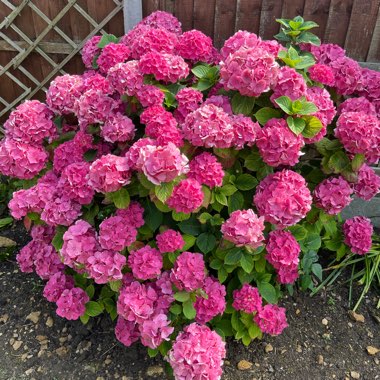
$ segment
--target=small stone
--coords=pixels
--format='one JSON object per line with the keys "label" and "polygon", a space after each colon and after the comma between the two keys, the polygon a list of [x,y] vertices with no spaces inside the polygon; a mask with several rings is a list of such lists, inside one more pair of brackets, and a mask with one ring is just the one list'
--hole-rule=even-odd
{"label": "small stone", "polygon": [[41,312],[39,311],[35,312],[31,312],[26,318],[26,320],[30,320],[31,321],[35,324],[37,324],[38,323]]}
{"label": "small stone", "polygon": [[96,380],[105,380],[104,377],[97,377]]}
{"label": "small stone", "polygon": [[54,351],[56,352],[58,356],[63,356],[67,354],[68,350],[68,348],[64,346],[58,348]]}
{"label": "small stone", "polygon": [[29,369],[25,371],[25,373],[28,377],[34,370],[33,368],[29,368]]}
{"label": "small stone", "polygon": [[229,366],[231,364],[230,361],[226,360],[225,359],[224,364],[225,366]]}
{"label": "small stone", "polygon": [[328,324],[328,320],[325,318],[322,319],[322,324],[325,326],[329,325]]}
{"label": "small stone", "polygon": [[251,362],[244,360],[242,360],[238,362],[237,367],[238,369],[242,371],[246,370],[250,370],[248,369],[252,368],[253,364]]}
{"label": "small stone", "polygon": [[374,358],[374,361],[376,365],[379,365],[380,364],[380,360],[378,358]]}
{"label": "small stone", "polygon": [[295,313],[297,314],[295,315],[299,315],[301,312],[300,308],[299,310],[298,308]]}
{"label": "small stone", "polygon": [[24,363],[27,359],[28,355],[29,354],[25,353],[21,356],[21,359]]}
{"label": "small stone", "polygon": [[5,315],[1,315],[0,318],[0,323],[1,323],[5,324],[8,320],[9,319],[9,315],[7,314],[3,314]]}
{"label": "small stone", "polygon": [[369,355],[376,355],[379,351],[380,353],[380,349],[377,348],[373,346],[367,346],[367,348],[366,348]]}
{"label": "small stone", "polygon": [[112,361],[109,357],[105,359],[104,363],[105,365],[109,365]]}
{"label": "small stone", "polygon": [[12,348],[16,351],[21,347],[23,342],[21,341],[15,341],[12,346]]}
{"label": "small stone", "polygon": [[350,322],[348,322],[348,325],[351,329],[353,326],[354,325]]}
{"label": "small stone", "polygon": [[361,314],[359,314],[351,310],[348,312],[351,319],[357,322],[364,323],[365,319],[363,315]]}
{"label": "small stone", "polygon": [[355,371],[351,371],[350,374],[353,379],[360,379],[360,375],[359,373]]}
{"label": "small stone", "polygon": [[302,353],[302,349],[301,345],[297,345],[296,351],[299,353]]}
{"label": "small stone", "polygon": [[37,335],[36,338],[39,342],[42,342],[47,340],[47,336],[41,335]]}
{"label": "small stone", "polygon": [[7,248],[16,246],[17,244],[16,242],[8,238],[0,236],[0,248]]}
{"label": "small stone", "polygon": [[273,347],[270,343],[266,345],[264,349],[266,353],[272,352],[273,351]]}
{"label": "small stone", "polygon": [[162,375],[164,373],[164,369],[160,366],[156,365],[158,366],[152,366],[148,367],[147,371],[146,372],[147,376],[153,377],[155,376]]}
{"label": "small stone", "polygon": [[317,360],[317,361],[319,365],[323,365],[324,361],[324,359],[322,355],[318,355]]}
{"label": "small stone", "polygon": [[9,342],[10,345],[13,345],[15,341],[14,337],[13,339],[12,337]]}
{"label": "small stone", "polygon": [[54,322],[52,318],[50,317],[48,317],[46,321],[46,326],[50,328],[54,325]]}

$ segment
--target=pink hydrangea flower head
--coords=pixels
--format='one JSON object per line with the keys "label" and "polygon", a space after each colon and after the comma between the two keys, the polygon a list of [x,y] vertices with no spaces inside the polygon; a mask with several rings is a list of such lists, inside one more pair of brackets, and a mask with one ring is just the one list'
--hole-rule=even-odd
{"label": "pink hydrangea flower head", "polygon": [[218,187],[222,186],[223,180],[225,174],[223,170],[222,164],[218,161],[216,156],[208,152],[203,152],[195,157],[189,162],[190,170],[188,174],[188,178],[193,178],[199,182],[199,183],[207,185],[211,188]]}
{"label": "pink hydrangea flower head", "polygon": [[140,204],[139,202],[135,201],[131,201],[127,209],[118,209],[116,212],[116,216],[119,216],[123,218],[125,223],[135,228],[139,228],[145,224],[144,218],[143,217],[144,213],[144,209]]}
{"label": "pink hydrangea flower head", "polygon": [[120,251],[129,246],[136,240],[137,232],[136,228],[126,223],[125,219],[121,216],[112,216],[102,221],[99,227],[99,242],[102,248],[108,250]]}
{"label": "pink hydrangea flower head", "polygon": [[118,341],[119,341],[124,345],[127,347],[131,346],[134,342],[138,341],[140,337],[138,326],[135,322],[127,321],[123,318],[124,317],[119,316],[116,323],[115,331],[115,335]]}
{"label": "pink hydrangea flower head", "polygon": [[10,201],[8,205],[12,217],[19,220],[25,216],[30,212],[34,212],[41,213],[44,206],[44,202],[41,202],[36,186],[32,186],[34,187],[24,190],[19,190],[13,193],[13,197]]}
{"label": "pink hydrangea flower head", "polygon": [[223,360],[226,356],[225,343],[216,332],[211,330],[208,326],[192,323],[184,328],[184,331],[179,334],[176,339],[171,350],[169,351],[167,359],[173,369],[175,378],[183,380],[188,379],[200,379],[217,380],[221,379]]}
{"label": "pink hydrangea flower head", "polygon": [[224,239],[230,241],[239,247],[243,246],[247,246],[254,248],[261,246],[264,239],[263,232],[265,228],[264,221],[264,217],[258,217],[251,208],[247,210],[238,210],[231,213],[229,218],[222,224],[221,229]]}
{"label": "pink hydrangea flower head", "polygon": [[288,326],[286,319],[285,308],[280,307],[276,305],[269,304],[266,305],[255,315],[254,320],[262,331],[263,332],[275,336],[281,334],[284,329]]}
{"label": "pink hydrangea flower head", "polygon": [[289,231],[276,230],[270,232],[268,238],[266,248],[267,252],[266,259],[276,270],[281,270],[279,269],[298,267],[299,260],[299,256],[301,249],[297,241],[294,237]]}
{"label": "pink hydrangea flower head", "polygon": [[87,176],[89,172],[90,164],[86,162],[80,162],[71,164],[65,167],[62,173],[58,183],[58,187],[62,194],[64,196],[70,199],[83,205],[90,204],[93,198],[94,194],[94,190],[90,187],[88,183]]}
{"label": "pink hydrangea flower head", "polygon": [[173,268],[170,276],[171,280],[179,290],[193,291],[202,287],[204,283],[205,277],[205,265],[203,255],[199,253],[183,252],[177,258]]}
{"label": "pink hydrangea flower head", "polygon": [[121,37],[120,42],[121,43],[129,47],[131,44],[145,32],[150,29],[151,29],[148,25],[143,25],[141,21],[137,25],[130,30],[125,35]]}
{"label": "pink hydrangea flower head", "polygon": [[178,106],[174,114],[179,123],[183,123],[185,120],[187,115],[192,112],[196,110],[202,102],[203,98],[203,93],[195,89],[188,87],[186,87],[178,91],[176,95],[176,99],[178,103]]}
{"label": "pink hydrangea flower head", "polygon": [[301,149],[304,145],[304,140],[301,134],[297,136],[289,129],[285,120],[283,119],[277,119],[275,118],[270,120],[265,124],[264,128],[259,131],[257,135],[256,144],[262,157],[264,162],[269,165],[275,167],[284,165],[293,166],[298,163],[299,158],[302,154]]}
{"label": "pink hydrangea flower head", "polygon": [[239,31],[225,41],[224,45],[221,50],[221,55],[223,60],[226,60],[230,54],[232,54],[236,51],[243,47],[248,48],[255,48],[259,46],[261,39],[255,33],[251,33],[246,31],[239,30]]}
{"label": "pink hydrangea flower head", "polygon": [[134,96],[143,86],[143,75],[139,69],[139,61],[135,60],[132,60],[125,63],[119,63],[114,66],[108,70],[107,77],[114,89],[121,95],[126,94],[129,96]]}
{"label": "pink hydrangea flower head", "polygon": [[152,286],[135,281],[128,285],[123,287],[120,291],[117,303],[117,313],[128,321],[135,322],[140,324],[145,320],[151,319],[155,312],[155,308],[158,297],[157,293]]}
{"label": "pink hydrangea flower head", "polygon": [[27,273],[31,273],[35,270],[34,261],[35,257],[41,245],[40,242],[39,242],[32,240],[20,250],[16,257],[21,272]]}
{"label": "pink hydrangea flower head", "polygon": [[34,225],[31,230],[30,234],[33,240],[39,242],[43,242],[49,244],[51,243],[55,235],[55,228],[51,226],[40,224],[42,225]]}
{"label": "pink hydrangea flower head", "polygon": [[262,307],[262,299],[257,288],[253,287],[245,282],[240,290],[237,289],[233,291],[233,301],[232,305],[235,310],[242,311],[249,314],[260,311]]}
{"label": "pink hydrangea flower head", "polygon": [[357,182],[353,184],[353,187],[355,195],[367,201],[371,200],[375,196],[380,192],[380,176],[378,176],[372,168],[365,164],[359,169]]}
{"label": "pink hydrangea flower head", "polygon": [[277,281],[281,284],[292,284],[296,281],[299,276],[298,269],[298,265],[292,265],[290,266],[282,267],[278,270],[277,275]]}
{"label": "pink hydrangea flower head", "polygon": [[212,104],[206,104],[208,105],[203,105],[193,112],[188,114],[182,127],[182,131],[185,139],[187,139],[193,146],[202,146],[208,148],[228,148],[232,146],[234,142],[234,130],[231,118],[223,109]]}
{"label": "pink hydrangea flower head", "polygon": [[103,36],[98,36],[96,35],[91,38],[87,41],[83,47],[81,52],[82,58],[82,60],[86,68],[91,69],[92,67],[95,56],[100,54],[101,49],[98,46],[99,43],[102,37]]}
{"label": "pink hydrangea flower head", "polygon": [[320,46],[310,45],[310,50],[312,54],[313,54],[317,61],[317,63],[322,64],[328,65],[332,62],[337,60],[337,59],[345,57],[345,50],[338,45],[334,44],[321,44]]}
{"label": "pink hydrangea flower head", "polygon": [[142,165],[142,170],[150,182],[156,185],[159,185],[164,182],[170,182],[180,175],[188,172],[188,160],[173,143],[169,142],[166,146],[157,146],[153,151],[148,153]]}
{"label": "pink hydrangea flower head", "polygon": [[143,345],[152,349],[156,349],[164,341],[170,341],[170,335],[174,332],[174,327],[169,326],[170,322],[165,314],[157,314],[150,320],[145,320],[139,327],[140,332],[141,336],[141,342]]}
{"label": "pink hydrangea flower head", "polygon": [[156,306],[156,314],[167,314],[171,305],[174,301],[173,293],[173,288],[172,283],[170,279],[170,271],[166,271],[161,273],[161,274],[155,282],[151,283],[158,295]]}
{"label": "pink hydrangea flower head", "polygon": [[94,254],[98,249],[98,245],[94,229],[89,223],[83,220],[78,220],[67,229],[63,236],[63,245],[60,252],[63,258],[64,264],[72,268],[75,268],[79,266],[84,267],[87,263],[88,258]]}
{"label": "pink hydrangea flower head", "polygon": [[116,281],[122,279],[123,275],[121,271],[126,264],[126,257],[117,252],[112,251],[108,250],[104,250],[100,251],[97,251],[91,256],[87,259],[86,269],[92,279],[98,284],[105,284],[111,281]]}
{"label": "pink hydrangea flower head", "polygon": [[85,312],[85,304],[90,300],[88,296],[84,290],[80,288],[74,288],[70,289],[65,289],[59,298],[56,303],[57,307],[56,313],[60,316],[69,320],[75,320],[80,318]]}
{"label": "pink hydrangea flower head", "polygon": [[177,18],[170,13],[163,11],[155,11],[141,21],[140,24],[148,26],[151,28],[155,28],[158,29],[163,28],[169,31],[178,35],[182,34],[181,24]]}
{"label": "pink hydrangea flower head", "polygon": [[165,53],[151,52],[142,56],[139,62],[139,66],[140,70],[143,74],[149,75],[153,75],[156,80],[165,82],[166,83],[174,83],[181,79],[186,78],[189,74],[189,67],[182,57],[176,55]]}
{"label": "pink hydrangea flower head", "polygon": [[89,184],[95,191],[103,193],[114,192],[120,189],[121,187],[130,183],[131,174],[125,157],[121,157],[110,154],[106,154],[91,164],[89,174]]}
{"label": "pink hydrangea flower head", "polygon": [[335,85],[335,78],[333,70],[328,66],[324,64],[319,64],[317,63],[308,69],[309,75],[311,80],[318,82],[331,87]]}
{"label": "pink hydrangea flower head", "polygon": [[76,109],[76,104],[83,92],[83,78],[78,75],[73,75],[65,74],[65,75],[56,77],[51,83],[48,90],[46,94],[46,102],[50,109],[54,112],[58,114],[67,114],[74,113]]}
{"label": "pink hydrangea flower head", "polygon": [[364,97],[358,97],[356,98],[349,98],[347,99],[339,105],[338,109],[338,113],[340,114],[348,112],[363,112],[367,114],[376,116],[376,109],[372,103],[367,99]]}
{"label": "pink hydrangea flower head", "polygon": [[4,138],[0,143],[0,171],[3,175],[15,177],[21,179],[31,179],[41,171],[45,166],[48,159],[48,154],[42,146],[32,145],[22,142],[7,138]]}
{"label": "pink hydrangea flower head", "polygon": [[109,43],[102,49],[100,54],[97,60],[97,65],[99,66],[99,70],[104,74],[106,74],[110,68],[116,65],[116,64],[125,62],[129,58],[131,51],[126,45],[119,43]]}
{"label": "pink hydrangea flower head", "polygon": [[350,204],[352,200],[351,195],[353,191],[350,185],[343,177],[339,176],[340,177],[331,177],[324,180],[316,187],[313,194],[314,196],[316,206],[323,209],[327,214],[334,215],[340,213],[346,206]]}
{"label": "pink hydrangea flower head", "polygon": [[352,252],[357,254],[362,255],[366,254],[371,248],[372,244],[372,239],[373,227],[371,222],[369,219],[362,216],[357,216],[350,219],[346,220],[342,227],[344,236],[344,243],[349,246]]}
{"label": "pink hydrangea flower head", "polygon": [[258,210],[260,216],[264,216],[266,221],[276,225],[279,228],[294,225],[304,218],[311,208],[312,198],[304,178],[299,174],[293,171],[284,169],[284,170],[269,175],[262,180],[258,186],[254,198],[254,203]]}
{"label": "pink hydrangea flower head", "polygon": [[154,138],[158,138],[162,132],[167,128],[176,128],[177,122],[171,113],[165,110],[165,108],[161,105],[157,105],[146,108],[141,114],[140,119],[141,123],[146,124],[145,134],[150,137]]}
{"label": "pink hydrangea flower head", "polygon": [[227,114],[232,115],[233,111],[232,112],[232,107],[230,101],[230,100],[227,96],[223,95],[212,95],[207,98],[203,104],[205,105],[209,104],[213,104],[218,107],[222,108]]}
{"label": "pink hydrangea flower head", "polygon": [[363,96],[372,102],[376,109],[378,117],[380,118],[380,88],[379,84],[380,78],[380,72],[374,70],[366,69],[361,69],[361,77],[359,85],[358,83],[357,91],[360,96]]}
{"label": "pink hydrangea flower head", "polygon": [[52,120],[53,114],[46,105],[36,100],[27,100],[21,104],[13,111],[11,113],[8,119],[4,124],[4,128],[7,136],[15,140],[21,141],[25,143],[36,144],[42,144],[46,138],[50,143],[57,135],[57,129]]}
{"label": "pink hydrangea flower head", "polygon": [[120,142],[124,142],[129,141],[133,139],[135,134],[135,127],[132,121],[129,117],[118,112],[110,115],[105,122],[101,127],[101,131],[100,136],[106,141],[110,143]]}
{"label": "pink hydrangea flower head", "polygon": [[298,99],[306,94],[307,85],[302,75],[300,74],[294,69],[287,66],[282,66],[278,72],[277,81],[273,87],[273,93],[270,98],[270,99],[275,106],[278,107],[274,100],[282,96],[287,96],[293,101]]}
{"label": "pink hydrangea flower head", "polygon": [[181,250],[184,246],[185,242],[180,233],[180,232],[170,229],[167,230],[157,235],[156,238],[157,247],[161,253],[174,252],[177,250]]}
{"label": "pink hydrangea flower head", "polygon": [[139,101],[143,107],[159,106],[163,103],[165,96],[164,92],[159,89],[158,87],[151,85],[143,85],[143,86],[137,93],[137,97]]}
{"label": "pink hydrangea flower head", "polygon": [[175,48],[177,54],[186,59],[194,63],[201,61],[205,62],[212,55],[212,51],[213,47],[212,39],[200,31],[194,29],[189,31],[184,32],[178,39],[178,43]]}
{"label": "pink hydrangea flower head", "polygon": [[157,278],[161,272],[163,265],[163,261],[162,254],[156,249],[147,245],[142,248],[130,252],[128,259],[128,264],[131,269],[134,276],[138,279],[145,280]]}
{"label": "pink hydrangea flower head", "polygon": [[167,200],[166,204],[177,212],[189,213],[193,212],[201,206],[204,198],[204,194],[202,190],[201,184],[196,180],[192,178],[187,178],[189,179],[182,180],[179,184],[175,186],[171,195]]}
{"label": "pink hydrangea flower head", "polygon": [[107,78],[100,74],[95,72],[94,74],[87,77],[82,76],[83,79],[84,77],[83,86],[83,92],[85,92],[89,90],[95,90],[100,91],[104,94],[109,95],[113,93],[113,87],[112,87],[110,82]]}
{"label": "pink hydrangea flower head", "polygon": [[207,298],[203,298],[202,296],[197,296],[196,302],[194,303],[194,307],[196,311],[195,321],[201,324],[205,324],[211,320],[219,314],[223,314],[226,306],[226,299],[225,301],[226,291],[225,286],[221,284],[218,280],[212,277],[207,277],[204,282],[203,291],[207,294]]}
{"label": "pink hydrangea flower head", "polygon": [[253,122],[251,118],[240,114],[238,115],[233,115],[232,120],[235,137],[234,142],[234,147],[239,150],[239,149],[243,149],[246,144],[249,147],[253,146],[259,133],[261,129],[257,122]]}
{"label": "pink hydrangea flower head", "polygon": [[133,143],[129,150],[125,153],[125,157],[127,160],[127,164],[130,169],[135,170],[141,170],[143,164],[145,160],[145,153],[148,152],[153,151],[157,145],[157,141],[150,138],[142,138]]}
{"label": "pink hydrangea flower head", "polygon": [[60,258],[54,247],[50,244],[45,243],[41,241],[40,247],[36,254],[34,258],[35,271],[40,278],[46,280],[50,278],[53,275],[64,270],[64,266],[60,259]]}
{"label": "pink hydrangea flower head", "polygon": [[239,91],[241,95],[258,97],[263,93],[269,91],[272,86],[276,83],[279,67],[278,63],[275,60],[275,56],[269,53],[265,50],[261,48],[245,48],[243,47],[228,56],[221,64],[220,74],[221,82],[224,86],[225,90],[235,90]]}
{"label": "pink hydrangea flower head", "polygon": [[361,79],[361,69],[358,63],[352,59],[345,57],[343,57],[331,62],[329,65],[334,73],[335,79],[335,84],[334,86],[338,94],[345,95],[349,95],[355,92]]}
{"label": "pink hydrangea flower head", "polygon": [[42,220],[49,225],[54,226],[62,225],[65,226],[70,226],[81,214],[81,204],[72,200],[69,198],[62,195],[57,194],[54,198],[45,203],[45,207],[41,214],[41,220]]}
{"label": "pink hydrangea flower head", "polygon": [[64,290],[74,288],[74,278],[65,274],[62,272],[58,272],[51,276],[45,286],[43,291],[43,295],[48,301],[52,302],[56,302],[59,298]]}

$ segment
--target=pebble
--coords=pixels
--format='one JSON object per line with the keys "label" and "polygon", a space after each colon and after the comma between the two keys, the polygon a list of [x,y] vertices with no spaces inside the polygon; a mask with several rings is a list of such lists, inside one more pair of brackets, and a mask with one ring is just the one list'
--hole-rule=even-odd
{"label": "pebble", "polygon": [[50,317],[48,317],[46,321],[46,326],[50,328],[54,325],[54,322],[52,318]]}
{"label": "pebble", "polygon": [[319,365],[323,365],[324,361],[324,359],[322,355],[318,355],[317,360],[317,361]]}
{"label": "pebble", "polygon": [[25,371],[25,373],[28,377],[34,370],[33,368],[29,368],[29,369]]}
{"label": "pebble", "polygon": [[266,353],[272,352],[273,351],[273,347],[270,343],[266,345],[264,349]]}
{"label": "pebble", "polygon": [[154,376],[160,375],[164,373],[164,369],[160,366],[149,366],[146,372],[147,376],[153,377]]}
{"label": "pebble", "polygon": [[350,374],[353,379],[360,379],[360,375],[359,373],[355,371],[351,371]]}
{"label": "pebble", "polygon": [[302,349],[301,345],[297,345],[296,351],[299,353],[302,353]]}
{"label": "pebble", "polygon": [[16,351],[22,346],[23,342],[21,341],[15,341],[12,346],[15,351]]}
{"label": "pebble", "polygon": [[41,312],[39,311],[35,312],[31,312],[26,318],[26,320],[30,320],[31,321],[35,324],[37,324],[38,323]]}
{"label": "pebble", "polygon": [[36,338],[39,342],[42,342],[47,340],[47,336],[41,335],[37,335]]}
{"label": "pebble", "polygon": [[373,346],[367,346],[367,348],[366,348],[369,355],[373,355],[373,356],[380,352],[380,349],[377,348]]}
{"label": "pebble", "polygon": [[351,310],[348,313],[351,319],[357,322],[364,323],[365,321],[365,319],[363,315],[361,314],[359,314]]}
{"label": "pebble", "polygon": [[105,365],[109,365],[112,361],[110,357],[107,357],[104,362]]}
{"label": "pebble", "polygon": [[1,315],[0,318],[0,323],[1,323],[5,324],[8,320],[9,319],[9,315],[7,314],[3,314],[5,315]]}
{"label": "pebble", "polygon": [[54,351],[56,352],[58,356],[63,356],[67,354],[68,350],[68,348],[64,346],[58,348]]}
{"label": "pebble", "polygon": [[328,320],[325,318],[322,319],[322,324],[325,326],[329,325],[328,324]]}
{"label": "pebble", "polygon": [[301,312],[301,310],[299,309],[296,310],[296,315],[299,315]]}
{"label": "pebble", "polygon": [[237,367],[238,369],[242,371],[247,370],[251,368],[252,368],[253,364],[251,362],[244,360],[242,360],[238,362]]}

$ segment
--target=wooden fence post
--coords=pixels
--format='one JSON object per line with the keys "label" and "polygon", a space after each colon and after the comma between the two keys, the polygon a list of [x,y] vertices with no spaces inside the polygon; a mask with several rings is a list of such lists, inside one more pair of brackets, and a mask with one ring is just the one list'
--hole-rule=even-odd
{"label": "wooden fence post", "polygon": [[134,27],[137,23],[141,21],[142,17],[142,1],[140,0],[124,0],[123,8],[124,16],[124,29],[125,33],[126,33]]}

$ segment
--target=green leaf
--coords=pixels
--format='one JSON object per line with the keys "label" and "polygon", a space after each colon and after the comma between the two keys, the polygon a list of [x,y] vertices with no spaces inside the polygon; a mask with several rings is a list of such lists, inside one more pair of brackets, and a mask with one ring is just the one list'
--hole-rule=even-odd
{"label": "green leaf", "polygon": [[277,22],[286,27],[287,28],[289,28],[289,26],[290,28],[289,23],[291,20],[287,19],[276,19],[276,23]]}
{"label": "green leaf", "polygon": [[264,107],[257,111],[254,115],[257,121],[263,126],[267,123],[267,121],[273,118],[279,118],[282,116],[281,115],[280,111],[270,107]]}
{"label": "green leaf", "polygon": [[318,27],[320,26],[316,23],[312,21],[305,21],[301,26],[299,29],[299,30],[303,31]]}
{"label": "green leaf", "polygon": [[214,85],[214,81],[210,81],[209,79],[199,79],[199,81],[194,85],[192,87],[200,91],[204,91],[208,89]]}
{"label": "green leaf", "polygon": [[307,32],[302,32],[297,38],[297,43],[309,43],[313,45],[319,46],[321,43],[320,39],[315,34],[305,31]]}
{"label": "green leaf", "polygon": [[225,195],[221,193],[215,193],[215,197],[216,201],[225,206],[228,206],[228,203],[226,195]]}
{"label": "green leaf", "polygon": [[258,182],[256,178],[249,174],[243,174],[239,176],[238,176],[236,180],[235,179],[235,184],[238,189],[243,191],[247,191],[252,189],[257,186]]}
{"label": "green leaf", "polygon": [[183,303],[183,310],[184,316],[188,319],[194,319],[196,315],[196,311],[194,307],[193,303],[190,299]]}
{"label": "green leaf", "polygon": [[252,256],[247,253],[244,253],[241,258],[240,260],[240,264],[244,271],[249,274],[251,273],[254,267],[254,263],[252,259]]}
{"label": "green leaf", "polygon": [[237,190],[238,189],[234,186],[230,184],[227,184],[220,188],[220,193],[224,194],[226,196],[230,196],[236,192]]}
{"label": "green leaf", "polygon": [[191,218],[178,224],[179,229],[184,233],[189,235],[198,236],[202,231],[202,226],[199,222],[195,217],[191,217]]}
{"label": "green leaf", "polygon": [[236,114],[242,114],[248,116],[250,115],[253,109],[255,103],[255,99],[254,97],[244,96],[237,92],[232,98],[231,103],[232,109],[235,115]]}
{"label": "green leaf", "polygon": [[95,160],[97,153],[97,149],[89,149],[84,153],[83,157],[86,162],[91,162]]}
{"label": "green leaf", "polygon": [[57,226],[55,230],[55,234],[53,240],[52,239],[52,244],[57,252],[59,252],[63,245],[63,236],[66,231],[67,231],[67,227],[61,226]]}
{"label": "green leaf", "polygon": [[292,132],[298,136],[300,134],[301,134],[304,129],[306,124],[304,120],[300,118],[293,118],[292,116],[288,116],[286,120],[289,128]]}
{"label": "green leaf", "polygon": [[197,78],[206,78],[210,69],[210,66],[202,64],[201,64],[192,68],[191,71]]}
{"label": "green leaf", "polygon": [[174,297],[177,301],[181,302],[185,302],[190,299],[190,293],[186,292],[187,291],[184,291],[180,292],[174,293]]}
{"label": "green leaf", "polygon": [[262,333],[260,329],[257,324],[253,324],[249,327],[248,331],[250,338],[253,339],[260,338],[262,335]]}
{"label": "green leaf", "polygon": [[216,327],[222,331],[225,337],[233,336],[233,331],[231,323],[232,322],[228,319],[222,319],[222,320],[216,323],[215,326]]}
{"label": "green leaf", "polygon": [[243,252],[240,248],[236,247],[230,250],[225,257],[224,262],[228,265],[234,265],[239,263],[243,254]]}
{"label": "green leaf", "polygon": [[348,250],[348,248],[343,242],[336,252],[337,253],[336,258],[339,261],[344,257]]}
{"label": "green leaf", "polygon": [[220,283],[225,283],[223,282],[227,279],[228,275],[227,271],[222,267],[219,271],[218,269],[218,279]]}
{"label": "green leaf", "polygon": [[308,232],[303,226],[299,225],[295,225],[290,227],[289,226],[289,230],[297,241],[302,240],[306,238]]}
{"label": "green leaf", "polygon": [[305,127],[302,132],[302,135],[307,138],[311,138],[318,134],[323,127],[321,120],[314,116],[303,116],[302,118],[305,122],[306,123]]}
{"label": "green leaf", "polygon": [[234,211],[242,209],[242,208],[244,204],[244,197],[242,193],[238,192],[237,192],[228,198],[228,213],[230,214]]}
{"label": "green leaf", "polygon": [[99,315],[103,312],[104,309],[102,305],[97,302],[93,301],[90,301],[85,304],[86,309],[86,314],[92,317],[95,317]]}
{"label": "green leaf", "polygon": [[322,281],[322,266],[318,263],[313,263],[311,269],[312,271],[315,276],[321,281]]}
{"label": "green leaf", "polygon": [[192,247],[193,247],[196,241],[196,237],[191,235],[183,234],[182,237],[185,242],[185,244],[181,251],[187,251]]}
{"label": "green leaf", "polygon": [[89,223],[93,225],[94,225],[94,221],[95,217],[99,214],[99,205],[95,203],[91,205],[86,207],[86,211],[83,213],[82,218],[83,219]]}
{"label": "green leaf", "polygon": [[95,293],[95,289],[94,284],[93,286],[92,284],[88,286],[85,290],[87,294],[90,299],[93,298],[93,297]]}
{"label": "green leaf", "polygon": [[88,323],[90,316],[86,314],[84,314],[80,316],[81,323],[82,322],[85,326]]}
{"label": "green leaf", "polygon": [[202,252],[206,254],[207,253],[213,250],[216,244],[216,239],[214,235],[210,233],[204,232],[197,237],[196,241],[197,245],[201,251]]}
{"label": "green leaf", "polygon": [[161,183],[161,185],[155,186],[155,194],[159,200],[163,203],[165,203],[172,193],[174,187],[174,183],[172,182],[168,182],[170,183]]}
{"label": "green leaf", "polygon": [[223,266],[223,262],[219,259],[212,259],[210,263],[210,267],[213,269],[218,270]]}
{"label": "green leaf", "polygon": [[128,190],[124,187],[123,187],[117,191],[111,193],[107,193],[106,195],[107,199],[108,199],[113,202],[118,209],[124,209],[128,207],[130,202],[130,198]]}
{"label": "green leaf", "polygon": [[251,336],[250,338],[249,334],[244,334],[242,337],[242,341],[245,346],[248,347],[252,341]]}
{"label": "green leaf", "polygon": [[145,211],[144,215],[145,215],[144,219],[146,224],[153,232],[157,230],[158,227],[162,224],[163,220],[163,216],[162,212],[160,212],[152,202],[148,201],[147,201],[144,206]]}
{"label": "green leaf", "polygon": [[318,251],[321,246],[321,238],[319,234],[315,233],[309,233],[302,243],[306,250]]}
{"label": "green leaf", "polygon": [[99,42],[97,46],[99,48],[103,48],[107,45],[111,43],[118,43],[119,40],[115,35],[111,34],[104,34]]}
{"label": "green leaf", "polygon": [[117,280],[115,281],[110,281],[109,284],[111,290],[115,292],[119,292],[119,291],[122,286],[122,280]]}
{"label": "green leaf", "polygon": [[258,285],[258,289],[260,294],[264,299],[266,301],[269,303],[274,304],[278,301],[276,289],[269,283],[265,282],[260,282],[256,285]]}
{"label": "green leaf", "polygon": [[185,214],[187,213],[179,212],[172,211],[172,216],[173,220],[179,222],[187,220],[191,217],[191,213]]}
{"label": "green leaf", "polygon": [[305,101],[302,101],[302,104],[301,108],[298,112],[294,112],[301,115],[309,115],[318,112],[318,108],[317,107],[314,103]]}
{"label": "green leaf", "polygon": [[332,155],[328,161],[328,168],[333,171],[332,172],[337,174],[348,168],[351,168],[351,162],[346,153],[342,151],[337,151]]}
{"label": "green leaf", "polygon": [[13,223],[13,218],[9,217],[5,218],[0,219],[0,228],[2,228],[8,225]]}
{"label": "green leaf", "polygon": [[355,154],[354,158],[352,160],[351,167],[352,165],[352,170],[356,172],[360,169],[363,164],[365,160],[365,156],[362,154]]}
{"label": "green leaf", "polygon": [[310,67],[314,65],[315,64],[315,60],[311,54],[309,53],[306,54],[308,55],[301,56],[299,62],[295,63],[294,68],[298,70],[302,70]]}
{"label": "green leaf", "polygon": [[290,98],[286,96],[282,96],[276,99],[275,100],[276,104],[286,113],[290,115],[292,114],[292,102]]}
{"label": "green leaf", "polygon": [[289,20],[289,25],[292,30],[298,30],[301,26],[303,22],[299,21],[296,21],[292,20],[290,22]]}
{"label": "green leaf", "polygon": [[148,348],[147,353],[148,351],[148,356],[151,358],[153,358],[157,356],[159,352],[158,349],[153,349],[149,347]]}
{"label": "green leaf", "polygon": [[204,224],[211,219],[212,219],[213,216],[210,214],[206,212],[203,213],[198,217],[198,221],[199,220],[201,224]]}
{"label": "green leaf", "polygon": [[182,306],[179,304],[174,304],[169,308],[170,312],[176,315],[178,315],[182,313]]}

